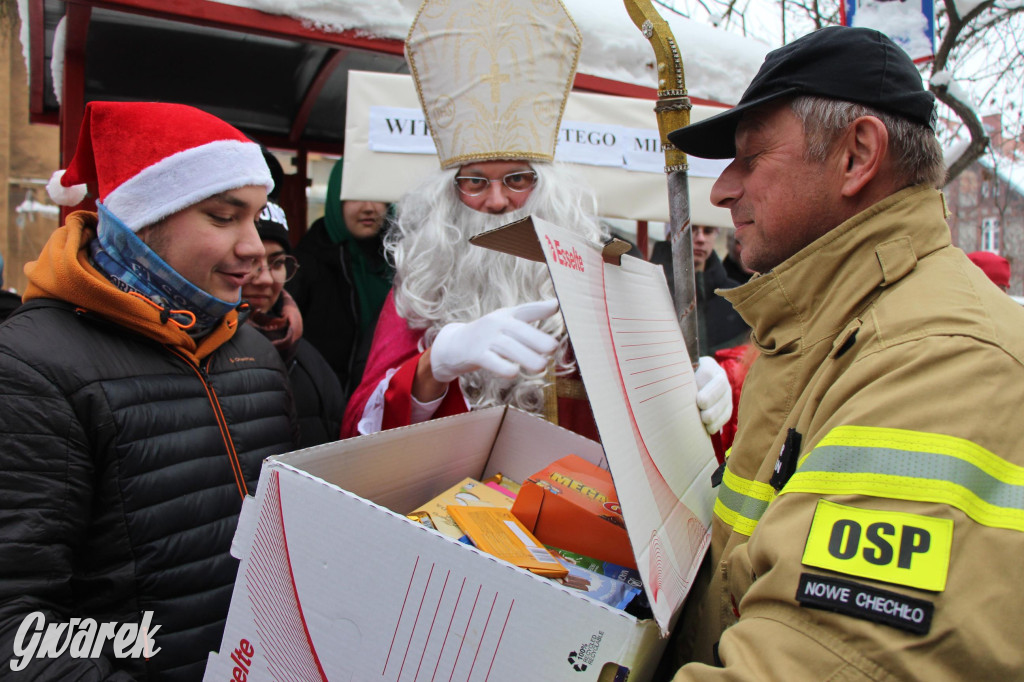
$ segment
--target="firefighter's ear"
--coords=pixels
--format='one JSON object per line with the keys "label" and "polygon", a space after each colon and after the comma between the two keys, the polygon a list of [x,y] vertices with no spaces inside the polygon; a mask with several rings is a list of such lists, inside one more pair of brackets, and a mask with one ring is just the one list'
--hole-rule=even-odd
{"label": "firefighter's ear", "polygon": [[842,196],[849,198],[855,197],[872,181],[882,176],[887,161],[889,137],[888,131],[880,119],[873,116],[863,116],[852,122],[838,144],[838,161],[841,165],[842,182],[841,189]]}

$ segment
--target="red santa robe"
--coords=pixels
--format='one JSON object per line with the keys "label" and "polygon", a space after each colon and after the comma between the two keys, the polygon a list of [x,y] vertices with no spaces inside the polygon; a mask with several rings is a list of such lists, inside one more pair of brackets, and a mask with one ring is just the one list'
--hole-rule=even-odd
{"label": "red santa robe", "polygon": [[[385,302],[378,320],[370,353],[361,383],[350,397],[343,422],[341,438],[359,436],[358,424],[363,418],[368,403],[380,384],[393,369],[385,392],[381,430],[410,425],[412,412],[412,386],[419,360],[423,353],[418,347],[425,330],[410,328],[406,320],[397,313],[391,291]],[[583,394],[577,373],[567,384],[576,387],[575,391],[558,390],[557,407],[557,424],[598,442],[599,438],[589,403]],[[460,387],[459,379],[451,382],[433,418],[450,416],[468,411],[469,407]],[[548,417],[555,420],[554,413]]]}

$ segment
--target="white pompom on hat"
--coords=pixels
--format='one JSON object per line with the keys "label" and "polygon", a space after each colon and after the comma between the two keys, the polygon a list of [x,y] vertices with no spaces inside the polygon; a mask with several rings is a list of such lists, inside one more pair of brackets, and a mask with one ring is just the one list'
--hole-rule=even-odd
{"label": "white pompom on hat", "polygon": [[252,185],[265,186],[268,192],[275,186],[260,147],[231,125],[208,113],[188,105],[148,102],[89,102],[86,108],[75,154],[67,168],[54,174],[47,186],[51,198],[60,205],[75,206],[85,198],[86,190],[131,229],[136,231],[221,192]]}

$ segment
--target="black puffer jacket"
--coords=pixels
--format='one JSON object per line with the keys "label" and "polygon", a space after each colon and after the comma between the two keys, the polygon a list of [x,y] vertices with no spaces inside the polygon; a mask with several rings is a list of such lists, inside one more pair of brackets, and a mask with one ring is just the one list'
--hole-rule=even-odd
{"label": "black puffer jacket", "polygon": [[345,406],[345,397],[329,365],[315,348],[303,339],[299,339],[292,355],[285,359],[295,401],[295,407],[299,422],[299,447],[304,448],[338,440]]}
{"label": "black puffer jacket", "polygon": [[[350,254],[346,253],[344,245],[333,243],[322,218],[314,222],[293,251],[301,266],[296,275],[285,287],[294,299],[302,314],[304,325],[303,338],[313,345],[328,362],[337,376],[346,400],[361,380],[373,335],[373,326],[364,337],[360,330],[361,311],[354,286]],[[388,267],[383,256],[382,236],[379,234],[367,243],[367,254],[375,267],[383,271]],[[369,311],[374,323],[380,311]]]}
{"label": "black puffer jacket", "polygon": [[247,323],[262,334],[274,345],[287,369],[299,427],[298,448],[307,448],[339,439],[341,422],[345,407],[345,396],[331,367],[317,350],[303,338],[290,339],[290,323],[282,313],[284,296],[280,296],[268,313],[253,312]]}
{"label": "black puffer jacket", "polygon": [[[198,347],[161,342],[159,321],[133,329],[76,305],[36,298],[0,326],[0,590],[0,677],[7,673],[17,631],[27,613],[41,612],[49,623],[89,617],[97,622],[136,623],[150,610],[156,652],[149,660],[115,659],[109,641],[98,658],[36,659],[14,679],[68,680],[121,679],[201,680],[208,652],[219,647],[238,563],[228,554],[244,492],[254,493],[263,458],[292,449],[296,430],[286,375],[276,350],[254,329],[239,324],[233,312],[214,333],[216,342]],[[146,310],[114,290],[125,317]]]}

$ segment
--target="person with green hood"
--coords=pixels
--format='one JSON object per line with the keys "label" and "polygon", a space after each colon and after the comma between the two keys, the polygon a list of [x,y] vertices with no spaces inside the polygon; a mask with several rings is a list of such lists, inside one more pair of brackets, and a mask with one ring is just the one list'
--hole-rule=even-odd
{"label": "person with green hood", "polygon": [[336,374],[346,397],[359,385],[378,316],[391,285],[393,270],[383,255],[382,233],[387,213],[387,203],[367,201],[340,201],[343,160],[339,160],[330,173],[324,217],[314,222],[295,248],[295,254],[300,266],[295,277],[286,284],[286,288],[296,302],[304,320],[304,336],[325,358]]}

